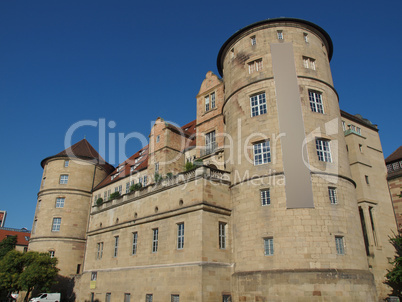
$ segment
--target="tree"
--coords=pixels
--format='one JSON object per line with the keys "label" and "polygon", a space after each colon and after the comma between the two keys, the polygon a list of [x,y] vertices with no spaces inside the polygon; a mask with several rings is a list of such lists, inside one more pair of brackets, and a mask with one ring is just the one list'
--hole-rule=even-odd
{"label": "tree", "polygon": [[57,258],[51,258],[48,253],[29,252],[23,253],[13,250],[6,254],[6,255],[0,262],[0,288],[7,290],[8,292],[17,291],[26,291],[25,301],[28,301],[29,295],[34,288],[40,291],[48,291],[52,285],[56,283],[55,279],[59,270],[56,266],[57,264]]}
{"label": "tree", "polygon": [[4,238],[0,243],[0,260],[10,251],[15,249],[15,247],[17,240],[17,236],[11,236]]}
{"label": "tree", "polygon": [[388,285],[393,289],[391,295],[395,296],[402,297],[402,238],[400,234],[394,235],[394,237],[389,239],[390,243],[392,244],[395,249],[395,253],[394,260],[390,262],[393,266],[392,270],[388,270],[388,272],[386,275],[386,280],[384,283]]}

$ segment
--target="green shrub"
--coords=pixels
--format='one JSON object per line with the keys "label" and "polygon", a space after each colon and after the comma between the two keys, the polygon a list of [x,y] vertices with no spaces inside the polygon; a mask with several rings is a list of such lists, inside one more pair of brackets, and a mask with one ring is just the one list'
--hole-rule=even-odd
{"label": "green shrub", "polygon": [[103,197],[102,199],[101,197],[96,200],[96,205],[99,206],[103,203]]}
{"label": "green shrub", "polygon": [[191,162],[186,162],[185,169],[185,171],[189,171],[195,168],[194,164]]}
{"label": "green shrub", "polygon": [[156,172],[154,176],[155,183],[160,183],[163,179],[163,178],[160,174]]}
{"label": "green shrub", "polygon": [[170,172],[166,174],[166,178],[168,179],[172,179],[173,178],[173,174],[174,173]]}
{"label": "green shrub", "polygon": [[137,191],[141,189],[142,188],[142,184],[140,183],[135,183],[137,184],[133,184],[130,188],[130,192]]}
{"label": "green shrub", "polygon": [[120,192],[117,191],[117,192],[112,193],[110,196],[110,200],[112,200],[120,197],[120,195],[121,197]]}

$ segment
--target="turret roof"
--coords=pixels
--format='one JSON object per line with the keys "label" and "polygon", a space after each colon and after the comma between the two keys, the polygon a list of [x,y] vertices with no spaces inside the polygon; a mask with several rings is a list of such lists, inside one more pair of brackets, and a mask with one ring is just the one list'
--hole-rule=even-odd
{"label": "turret roof", "polygon": [[45,158],[41,163],[42,168],[49,159],[59,157],[64,157],[72,159],[75,158],[90,160],[94,161],[95,164],[101,166],[109,173],[114,170],[114,167],[105,161],[91,145],[85,138],[80,141],[64,150],[55,155]]}

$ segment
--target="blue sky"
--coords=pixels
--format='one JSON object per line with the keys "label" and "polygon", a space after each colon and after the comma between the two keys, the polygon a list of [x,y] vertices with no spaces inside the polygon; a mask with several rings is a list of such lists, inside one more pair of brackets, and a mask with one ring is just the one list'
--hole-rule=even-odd
{"label": "blue sky", "polygon": [[[195,98],[207,71],[211,70],[217,74],[216,59],[220,47],[235,31],[252,23],[269,18],[284,17],[301,18],[317,24],[328,32],[334,42],[334,54],[331,63],[334,85],[340,97],[340,108],[352,114],[359,113],[379,126],[385,158],[402,144],[400,127],[398,122],[401,109],[402,60],[400,55],[402,48],[401,1],[152,1],[105,1],[101,0],[69,1],[55,0],[37,1],[0,1],[0,122],[2,170],[0,177],[1,190],[0,209],[7,211],[6,227],[31,228],[42,174],[41,160],[63,150],[66,133],[71,126],[82,120],[115,122],[115,128],[107,127],[107,134],[130,133],[136,131],[148,136],[151,122],[159,116],[182,125],[194,119],[196,107]],[[98,150],[98,129],[87,126],[78,129],[73,135],[73,144],[85,137]],[[132,140],[127,143],[125,153],[130,157],[140,146],[139,141]],[[107,152],[106,159],[115,164],[112,159]]]}

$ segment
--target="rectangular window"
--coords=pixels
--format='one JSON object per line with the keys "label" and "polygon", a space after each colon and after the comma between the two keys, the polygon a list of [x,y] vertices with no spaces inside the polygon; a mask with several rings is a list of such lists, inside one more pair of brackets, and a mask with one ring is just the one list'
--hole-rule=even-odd
{"label": "rectangular window", "polygon": [[337,254],[342,255],[346,254],[345,253],[344,244],[343,236],[335,236],[335,240],[336,246]]}
{"label": "rectangular window", "polygon": [[130,293],[125,293],[124,296],[124,302],[130,302],[130,295],[131,297]]}
{"label": "rectangular window", "polygon": [[54,258],[55,256],[55,251],[51,250],[53,251],[49,251],[50,258]]}
{"label": "rectangular window", "polygon": [[156,143],[159,143],[160,141],[160,136],[159,134],[156,138]]}
{"label": "rectangular window", "polygon": [[209,111],[210,110],[210,106],[209,95],[208,95],[206,96],[205,97],[205,111]]}
{"label": "rectangular window", "polygon": [[43,177],[42,184],[42,189],[45,185],[46,177]]}
{"label": "rectangular window", "polygon": [[120,194],[121,196],[122,192],[122,185],[119,185],[118,187],[118,191]]}
{"label": "rectangular window", "polygon": [[119,240],[119,236],[115,236],[114,239],[115,237],[114,252],[114,257],[117,257],[118,253],[118,246]]}
{"label": "rectangular window", "polygon": [[153,302],[153,295],[151,294],[146,294],[146,302]]}
{"label": "rectangular window", "polygon": [[103,253],[103,242],[99,242],[98,244],[97,242],[97,259],[102,259]]}
{"label": "rectangular window", "polygon": [[179,295],[171,295],[171,302],[180,302],[179,297]]}
{"label": "rectangular window", "polygon": [[106,293],[106,297],[105,301],[107,302],[111,302],[111,293]]}
{"label": "rectangular window", "polygon": [[308,57],[303,56],[303,63],[305,68],[309,69],[316,70],[316,68],[315,59]]}
{"label": "rectangular window", "polygon": [[336,188],[332,187],[328,187],[328,190],[330,202],[332,204],[337,204],[337,197]]}
{"label": "rectangular window", "polygon": [[155,163],[155,172],[158,173],[159,171],[159,162]]}
{"label": "rectangular window", "polygon": [[143,182],[143,186],[145,187],[147,183],[147,177],[148,176],[144,175]]}
{"label": "rectangular window", "polygon": [[206,147],[205,154],[207,155],[212,153],[215,152],[216,148],[216,142],[215,135],[215,131],[210,131],[212,132],[207,133],[205,137],[205,149]]}
{"label": "rectangular window", "polygon": [[56,232],[60,231],[61,219],[62,218],[53,218],[52,228],[52,232]]}
{"label": "rectangular window", "polygon": [[249,39],[251,39],[251,43],[252,47],[254,45],[256,45],[256,36],[253,36]]}
{"label": "rectangular window", "polygon": [[79,274],[80,272],[81,264],[77,264],[76,274]]}
{"label": "rectangular window", "polygon": [[265,93],[260,94],[256,95],[250,97],[251,109],[251,115],[252,117],[264,114],[268,113],[267,112],[266,100]]}
{"label": "rectangular window", "polygon": [[258,60],[253,61],[249,63],[248,64],[249,70],[249,74],[251,74],[256,71],[261,71],[263,67],[262,59],[258,59]]}
{"label": "rectangular window", "polygon": [[94,292],[91,292],[91,297],[90,302],[94,302],[94,296],[95,298]]}
{"label": "rectangular window", "polygon": [[346,131],[346,126],[345,121],[342,121],[342,125],[343,131]]}
{"label": "rectangular window", "polygon": [[222,301],[225,302],[232,302],[231,295],[225,295],[221,296],[223,297]]}
{"label": "rectangular window", "polygon": [[323,108],[322,95],[320,92],[309,90],[309,95],[310,107],[312,112],[322,113],[323,114],[324,112]]}
{"label": "rectangular window", "polygon": [[183,249],[184,247],[184,223],[180,223],[176,226],[178,226],[177,241],[177,249]]}
{"label": "rectangular window", "polygon": [[274,254],[274,250],[273,239],[272,237],[268,238],[264,238],[264,253],[266,256],[270,256]]}
{"label": "rectangular window", "polygon": [[56,199],[56,208],[62,208],[64,207],[65,199],[65,198],[60,197]]}
{"label": "rectangular window", "polygon": [[152,252],[155,253],[158,251],[158,228],[154,229],[153,230],[153,235],[152,248]]}
{"label": "rectangular window", "polygon": [[97,279],[97,272],[91,272],[91,276],[90,281],[96,281]]}
{"label": "rectangular window", "polygon": [[138,233],[136,232],[134,232],[133,235],[132,253],[132,255],[135,255],[137,251],[137,245],[138,237]]}
{"label": "rectangular window", "polygon": [[309,42],[308,39],[308,33],[304,33],[303,36],[304,36],[304,40],[307,44]]}
{"label": "rectangular window", "polygon": [[277,32],[277,36],[279,40],[283,40],[284,36],[283,35],[283,31],[282,30],[278,30]]}
{"label": "rectangular window", "polygon": [[63,184],[67,184],[68,180],[68,175],[61,175],[60,178],[60,182],[58,183]]}
{"label": "rectangular window", "polygon": [[266,164],[270,162],[271,162],[270,153],[270,143],[267,139],[267,141],[256,143],[253,145],[254,155],[254,165],[259,165]]}
{"label": "rectangular window", "polygon": [[369,176],[367,175],[365,175],[365,178],[366,184],[369,184]]}
{"label": "rectangular window", "polygon": [[374,216],[373,218],[374,214],[373,215],[374,210],[373,207],[369,207],[369,213],[370,219],[373,235],[374,240],[374,244],[377,246],[378,245],[377,242],[377,238],[376,231],[374,223]]}
{"label": "rectangular window", "polygon": [[68,167],[69,165],[69,160],[65,160],[64,163],[64,167]]}
{"label": "rectangular window", "polygon": [[262,206],[269,205],[270,205],[270,191],[269,189],[265,189],[260,191],[261,200],[261,204]]}
{"label": "rectangular window", "polygon": [[330,143],[328,140],[320,139],[316,139],[316,148],[319,161],[328,162],[332,162],[330,147]]}
{"label": "rectangular window", "polygon": [[[38,210],[40,209],[41,205],[41,200],[38,200],[38,202],[37,206]],[[1,222],[0,225],[1,227]]]}
{"label": "rectangular window", "polygon": [[32,234],[35,234],[36,230],[37,223],[37,219],[35,219],[33,225],[32,230]]}
{"label": "rectangular window", "polygon": [[226,226],[227,224],[223,222],[219,222],[219,248],[222,249],[226,249]]}
{"label": "rectangular window", "polygon": [[129,193],[130,191],[130,184],[128,181],[126,184],[126,193]]}
{"label": "rectangular window", "polygon": [[211,110],[213,107],[214,109],[216,105],[215,98],[215,92],[211,93]]}

